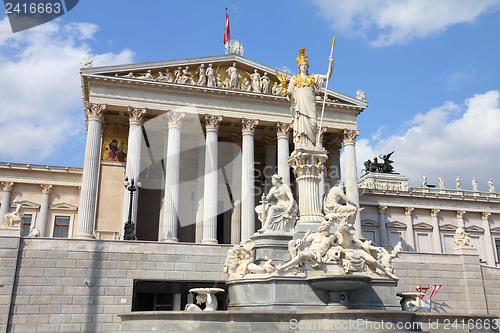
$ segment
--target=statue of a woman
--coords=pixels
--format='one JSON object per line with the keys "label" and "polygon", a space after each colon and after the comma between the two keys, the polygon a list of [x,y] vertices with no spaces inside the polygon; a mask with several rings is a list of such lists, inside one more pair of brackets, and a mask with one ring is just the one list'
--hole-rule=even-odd
{"label": "statue of a woman", "polygon": [[270,190],[266,197],[266,201],[275,200],[275,203],[265,203],[263,212],[263,205],[256,206],[255,210],[263,224],[262,228],[257,232],[262,233],[268,231],[283,231],[288,232],[292,228],[294,223],[295,223],[297,211],[297,204],[293,197],[291,189],[287,185],[283,183],[282,178],[276,174],[272,176],[272,182],[273,186]]}
{"label": "statue of a woman", "polygon": [[294,143],[296,147],[314,147],[315,145],[317,127],[316,112],[316,95],[320,92],[325,80],[331,77],[333,69],[333,58],[329,57],[329,68],[326,75],[314,74],[309,75],[308,71],[309,65],[309,59],[305,55],[305,49],[300,49],[300,54],[296,61],[298,66],[299,72],[298,76],[293,76],[290,82],[287,92],[287,97],[292,101],[291,105]]}

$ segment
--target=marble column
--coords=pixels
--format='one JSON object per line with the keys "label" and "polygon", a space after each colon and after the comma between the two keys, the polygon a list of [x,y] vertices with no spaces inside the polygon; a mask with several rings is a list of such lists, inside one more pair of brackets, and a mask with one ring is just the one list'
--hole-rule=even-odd
{"label": "marble column", "polygon": [[277,140],[276,138],[272,138],[265,136],[263,140],[264,147],[265,151],[265,165],[263,169],[263,174],[265,182],[265,186],[264,190],[267,194],[272,186],[271,177],[277,172],[276,167],[276,150]]}
{"label": "marble column", "polygon": [[386,220],[385,211],[386,213],[387,206],[383,205],[379,205],[378,208],[379,229],[380,233],[380,246],[386,248],[386,247],[388,243],[388,238],[386,226]]}
{"label": "marble column", "polygon": [[[141,157],[142,135],[142,124],[143,118],[147,110],[143,108],[136,108],[128,107],[129,117],[129,132],[127,144],[127,152],[125,176],[130,180],[133,179],[136,185],[139,180]],[[122,221],[120,234],[123,238],[125,223],[127,222],[130,208],[130,192],[124,188],[123,189],[122,214]],[[131,220],[134,223],[134,227],[137,227],[137,208],[138,204],[139,190],[135,191],[133,196]]]}
{"label": "marble column", "polygon": [[246,241],[252,236],[255,231],[255,207],[254,162],[254,131],[259,121],[257,120],[243,118],[242,121],[242,193],[241,216],[241,241]]}
{"label": "marble column", "polygon": [[12,182],[1,182],[0,184],[1,184],[3,191],[3,195],[0,210],[0,226],[4,224],[5,220],[5,215],[9,210],[10,201],[11,195],[12,189],[13,191],[14,183]]}
{"label": "marble column", "polygon": [[40,214],[36,223],[33,227],[37,228],[40,233],[40,237],[49,237],[51,233],[47,231],[47,225],[49,209],[49,197],[53,186],[48,184],[43,184],[39,186],[41,186],[42,190],[42,199],[40,209]]}
{"label": "marble column", "polygon": [[497,267],[496,266],[495,259],[495,255],[494,253],[495,249],[493,245],[493,241],[490,228],[489,219],[489,218],[491,214],[490,212],[483,212],[482,215],[483,227],[485,231],[484,234],[485,258],[488,265],[489,266]]}
{"label": "marble column", "polygon": [[457,220],[458,226],[463,228],[465,231],[465,225],[464,216],[466,213],[466,211],[462,210],[458,210],[456,213]]}
{"label": "marble column", "polygon": [[161,229],[161,236],[160,241],[169,242],[178,242],[178,218],[179,196],[180,161],[181,133],[180,129],[182,120],[186,114],[182,112],[171,111],[167,113],[168,125],[167,154],[165,170],[165,185],[163,217]]}
{"label": "marble column", "polygon": [[79,203],[78,216],[76,227],[75,238],[93,238],[94,226],[96,211],[97,187],[99,171],[101,146],[101,138],[102,118],[106,105],[104,104],[88,104],[85,109],[87,124],[87,134],[86,147],[83,170],[82,184]]}
{"label": "marble column", "polygon": [[283,183],[290,186],[290,168],[288,162],[289,154],[289,132],[291,128],[290,124],[283,123],[281,122],[277,122],[277,169],[278,174],[282,177]]}
{"label": "marble column", "polygon": [[432,238],[433,252],[436,253],[442,253],[441,240],[440,236],[439,223],[439,219],[438,215],[440,211],[439,209],[431,209],[432,226],[433,226]]}
{"label": "marble column", "polygon": [[[241,231],[241,180],[242,178],[241,173],[242,169],[240,163],[232,163],[231,177],[231,181],[233,198],[233,210],[231,213],[231,244],[236,244],[240,243]],[[241,134],[236,133],[232,133],[231,139],[233,143],[238,147],[234,146],[234,159],[241,153],[242,138]]]}
{"label": "marble column", "polygon": [[332,142],[325,146],[329,153],[329,175],[328,175],[330,182],[330,187],[334,187],[341,178],[340,159],[340,152],[341,146],[340,142]]}
{"label": "marble column", "polygon": [[217,219],[218,197],[218,131],[219,125],[222,120],[222,116],[205,115],[206,135],[205,165],[204,186],[204,205],[203,210],[204,214],[203,231],[203,236],[202,243],[217,244]]}
{"label": "marble column", "polygon": [[[356,155],[355,146],[356,138],[359,134],[359,130],[344,130],[343,145],[344,143],[344,172],[345,176],[346,196],[355,203],[359,206],[359,202],[358,181],[357,172]],[[358,211],[354,225],[355,230],[361,235],[362,234],[361,225],[361,220],[359,211]]]}
{"label": "marble column", "polygon": [[407,250],[415,251],[415,238],[413,228],[413,224],[412,213],[414,209],[413,207],[405,207],[405,211],[406,221],[407,228],[406,241],[408,248]]}

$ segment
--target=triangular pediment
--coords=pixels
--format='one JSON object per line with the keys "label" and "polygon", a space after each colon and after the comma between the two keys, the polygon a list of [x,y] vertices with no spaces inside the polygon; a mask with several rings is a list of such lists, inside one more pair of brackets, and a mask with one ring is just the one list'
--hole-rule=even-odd
{"label": "triangular pediment", "polygon": [[491,234],[499,235],[500,233],[500,227],[494,227],[496,228],[491,228],[490,230]]}
{"label": "triangular pediment", "polygon": [[448,231],[455,232],[457,228],[457,226],[450,224],[446,224],[439,227],[440,232],[441,231]]}
{"label": "triangular pediment", "polygon": [[[34,202],[27,200],[18,200],[18,202],[22,205],[24,209],[39,209],[41,205]],[[11,208],[16,208],[16,206],[15,204],[11,204]]]}
{"label": "triangular pediment", "polygon": [[361,221],[361,226],[364,227],[379,227],[379,223],[380,222],[369,219],[366,219]]}
{"label": "triangular pediment", "polygon": [[422,222],[423,223],[418,223],[414,225],[413,226],[414,229],[425,230],[433,230],[433,226],[429,224]]}
{"label": "triangular pediment", "polygon": [[[277,74],[276,69],[237,55],[205,57],[133,64],[124,65],[82,68],[81,72],[84,82],[89,79],[127,84],[146,85],[176,89],[188,89],[194,93],[197,91],[202,92],[210,91],[227,94],[237,94],[252,95],[258,98],[268,97],[280,99],[284,97],[276,91],[273,93],[273,86],[280,83]],[[361,111],[367,107],[366,99],[362,97],[356,98],[328,89],[327,94],[326,104],[339,107],[359,109]],[[256,71],[262,78],[265,74],[269,79],[268,92],[256,91],[251,88],[249,90],[243,87],[244,80],[252,81],[250,75]],[[221,84],[214,86],[199,82],[200,77],[198,69],[202,66],[206,70],[211,64],[216,76],[219,75]],[[239,74],[238,88],[229,82],[228,69],[234,65]],[[297,74],[297,70],[287,75],[288,79]],[[191,74],[182,79],[184,70]],[[323,99],[320,95],[317,99],[317,103],[322,103]],[[278,70],[279,75],[285,75],[284,71]],[[179,77],[175,76],[176,71],[180,71]]]}
{"label": "triangular pediment", "polygon": [[51,205],[50,208],[52,210],[69,210],[74,211],[78,209],[79,208],[75,205],[64,202],[60,203],[59,203]]}
{"label": "triangular pediment", "polygon": [[466,232],[471,233],[484,233],[484,229],[482,227],[476,226],[469,226],[471,227],[466,227],[465,230]]}
{"label": "triangular pediment", "polygon": [[402,229],[406,229],[407,227],[408,226],[404,223],[399,221],[394,221],[386,223],[386,227],[389,228]]}

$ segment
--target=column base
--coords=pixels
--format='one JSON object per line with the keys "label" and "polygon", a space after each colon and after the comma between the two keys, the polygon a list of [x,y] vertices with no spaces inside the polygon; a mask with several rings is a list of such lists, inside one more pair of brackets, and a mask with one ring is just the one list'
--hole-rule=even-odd
{"label": "column base", "polygon": [[90,234],[77,234],[73,237],[75,238],[84,239],[95,239],[95,236]]}
{"label": "column base", "polygon": [[161,242],[170,243],[178,243],[179,241],[178,239],[174,237],[175,238],[163,239],[162,238]]}
{"label": "column base", "polygon": [[218,244],[218,240],[214,239],[204,239],[200,242],[203,244]]}

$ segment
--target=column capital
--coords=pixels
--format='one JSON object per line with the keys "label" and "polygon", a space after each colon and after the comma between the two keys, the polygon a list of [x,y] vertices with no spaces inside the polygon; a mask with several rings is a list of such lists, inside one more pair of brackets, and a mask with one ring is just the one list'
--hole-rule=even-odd
{"label": "column capital", "polygon": [[4,192],[10,192],[12,191],[14,186],[14,182],[1,182],[1,185]]}
{"label": "column capital", "polygon": [[464,210],[460,210],[456,211],[456,217],[459,218],[463,218],[466,213],[466,211]]}
{"label": "column capital", "polygon": [[491,214],[491,212],[483,212],[482,215],[482,219],[484,220],[488,220],[488,219]]}
{"label": "column capital", "polygon": [[405,211],[404,214],[407,215],[411,215],[414,209],[414,207],[405,207]]}
{"label": "column capital", "polygon": [[85,113],[86,120],[95,120],[102,121],[102,117],[103,113],[106,108],[106,104],[99,104],[87,103],[87,104],[84,109]]}
{"label": "column capital", "polygon": [[278,122],[276,123],[277,133],[277,138],[284,138],[288,139],[289,137],[289,132],[291,128],[291,125],[287,123]]}
{"label": "column capital", "polygon": [[222,116],[218,116],[206,114],[205,117],[205,126],[207,131],[218,131],[219,125],[222,120]]}
{"label": "column capital", "polygon": [[433,217],[437,217],[439,212],[440,212],[440,209],[431,209],[431,216]]}
{"label": "column capital", "polygon": [[180,127],[180,125],[182,121],[185,116],[185,112],[169,111],[167,114],[168,123],[168,127],[170,128],[175,127]]}
{"label": "column capital", "polygon": [[141,124],[146,113],[146,108],[136,108],[128,106],[129,118],[129,123],[132,124]]}
{"label": "column capital", "polygon": [[46,194],[50,194],[52,190],[53,185],[49,184],[42,184],[40,185],[42,189],[42,193]]}
{"label": "column capital", "polygon": [[388,207],[387,205],[379,205],[378,208],[378,212],[381,213],[385,213],[385,212]]}
{"label": "column capital", "polygon": [[249,134],[253,135],[256,127],[258,125],[259,121],[260,120],[255,119],[252,119],[242,118],[242,135]]}
{"label": "column capital", "polygon": [[356,140],[356,138],[359,134],[359,130],[351,130],[345,129],[343,135],[343,141],[344,145],[349,144],[355,144]]}
{"label": "column capital", "polygon": [[272,138],[268,136],[264,136],[263,140],[262,140],[266,152],[275,152],[277,149],[277,138]]}

